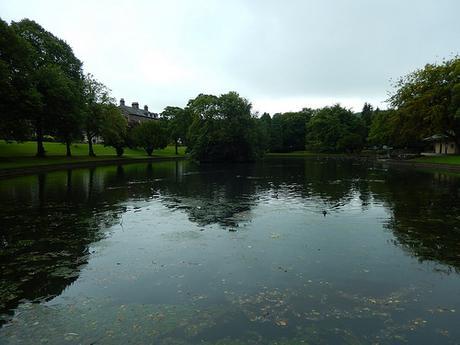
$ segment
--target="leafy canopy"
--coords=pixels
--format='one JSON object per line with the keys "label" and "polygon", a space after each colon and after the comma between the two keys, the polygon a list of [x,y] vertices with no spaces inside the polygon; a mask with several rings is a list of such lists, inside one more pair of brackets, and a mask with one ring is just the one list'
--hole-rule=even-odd
{"label": "leafy canopy", "polygon": [[307,148],[317,151],[332,152],[356,152],[361,150],[364,146],[366,135],[366,130],[361,118],[355,115],[348,109],[344,108],[337,104],[331,107],[325,107],[315,111],[313,116],[307,126],[307,133],[306,138],[307,144]]}
{"label": "leafy canopy", "polygon": [[188,133],[189,151],[192,157],[199,161],[249,161],[253,160],[261,154],[262,150],[256,129],[256,119],[251,116],[251,105],[246,99],[241,97],[235,92],[230,92],[219,97],[212,95],[207,95],[201,94],[188,102],[187,109],[191,113],[193,120]]}
{"label": "leafy canopy", "polygon": [[145,149],[146,153],[150,156],[152,155],[154,149],[161,149],[166,147],[168,143],[168,133],[166,128],[166,124],[159,120],[150,120],[143,122],[133,129],[133,133],[134,141],[136,145]]}
{"label": "leafy canopy", "polygon": [[396,89],[389,99],[390,104],[397,111],[397,121],[393,124],[399,132],[398,136],[406,143],[417,141],[434,134],[443,134],[460,143],[460,58],[456,57],[438,64],[428,64],[422,69],[413,72],[401,78],[395,85]]}

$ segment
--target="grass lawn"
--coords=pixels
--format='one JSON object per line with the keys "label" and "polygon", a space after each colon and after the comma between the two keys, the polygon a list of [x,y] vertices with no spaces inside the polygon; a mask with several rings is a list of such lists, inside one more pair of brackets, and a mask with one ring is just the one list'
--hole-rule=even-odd
{"label": "grass lawn", "polygon": [[[48,142],[44,143],[47,157],[43,158],[39,158],[35,157],[36,149],[36,142],[12,143],[7,143],[0,141],[0,169],[6,169],[57,164],[66,164],[76,162],[99,161],[103,160],[116,159],[115,149],[98,144],[93,145],[96,157],[88,157],[88,144],[73,144],[71,149],[73,156],[69,158],[65,157],[66,148],[64,144]],[[122,158],[146,158],[148,157],[144,150],[138,149],[126,149]],[[154,151],[152,156],[159,157],[176,157],[174,146],[169,146],[164,149]],[[185,147],[179,147],[179,156],[183,156],[185,152]]]}
{"label": "grass lawn", "polygon": [[440,156],[422,157],[414,159],[413,161],[423,163],[444,164],[456,165],[460,165],[460,155],[443,155],[445,156]]}

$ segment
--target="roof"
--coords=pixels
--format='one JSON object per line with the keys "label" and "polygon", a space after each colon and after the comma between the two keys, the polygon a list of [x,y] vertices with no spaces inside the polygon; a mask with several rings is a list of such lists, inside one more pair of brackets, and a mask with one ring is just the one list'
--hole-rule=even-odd
{"label": "roof", "polygon": [[449,138],[448,136],[441,134],[436,134],[429,137],[423,139],[423,141],[444,141]]}
{"label": "roof", "polygon": [[127,115],[143,117],[148,118],[158,118],[158,114],[150,112],[146,110],[132,107],[124,105],[119,105],[119,107],[124,114]]}

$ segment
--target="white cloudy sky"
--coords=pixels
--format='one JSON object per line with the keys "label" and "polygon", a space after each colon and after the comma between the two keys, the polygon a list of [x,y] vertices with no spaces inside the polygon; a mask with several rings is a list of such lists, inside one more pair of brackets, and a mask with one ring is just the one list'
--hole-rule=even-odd
{"label": "white cloudy sky", "polygon": [[429,62],[436,62],[460,53],[460,0],[231,0],[105,1],[0,0],[0,17],[8,22],[28,18],[35,20],[48,30],[67,41],[84,64],[85,72],[90,72],[112,89],[115,98],[124,97],[128,103],[138,101],[141,105],[148,104],[151,110],[159,112],[167,105],[185,106],[187,100],[201,93],[219,94],[234,90],[250,100],[257,111],[270,112],[297,110],[303,107],[317,107],[338,102],[359,112],[365,100],[383,108],[387,94],[391,89],[391,81]]}

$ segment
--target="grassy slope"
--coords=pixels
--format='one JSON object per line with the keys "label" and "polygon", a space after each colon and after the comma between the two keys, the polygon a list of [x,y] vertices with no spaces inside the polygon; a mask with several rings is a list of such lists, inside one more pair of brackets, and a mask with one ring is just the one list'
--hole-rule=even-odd
{"label": "grassy slope", "polygon": [[[110,147],[105,147],[100,144],[93,145],[97,157],[88,157],[88,144],[72,144],[72,155],[74,156],[69,158],[65,157],[65,145],[58,143],[45,143],[45,148],[47,157],[43,158],[38,158],[34,157],[36,150],[36,142],[14,143],[6,143],[2,141],[0,144],[0,169],[6,169],[44,165],[57,164],[67,164],[75,162],[90,161],[97,161],[117,158],[114,149]],[[126,149],[123,158],[147,158],[145,151],[140,149]],[[173,145],[161,150],[154,150],[154,156],[161,157],[176,157]],[[183,156],[185,151],[185,147],[179,147],[179,156]]]}
{"label": "grassy slope", "polygon": [[448,155],[444,156],[423,157],[422,157],[414,159],[413,161],[422,163],[439,164],[441,164],[460,165],[460,155]]}

